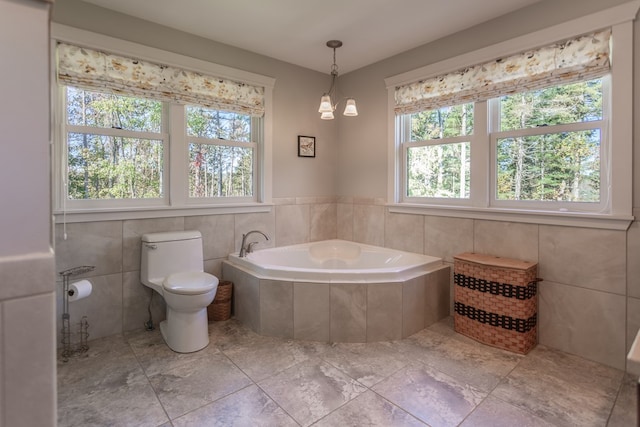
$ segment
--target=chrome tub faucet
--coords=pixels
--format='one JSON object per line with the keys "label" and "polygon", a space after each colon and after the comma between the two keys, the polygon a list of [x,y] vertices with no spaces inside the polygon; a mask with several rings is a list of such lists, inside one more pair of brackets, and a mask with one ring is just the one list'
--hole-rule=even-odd
{"label": "chrome tub faucet", "polygon": [[246,245],[246,240],[248,236],[254,233],[257,233],[262,235],[265,237],[266,241],[270,240],[267,234],[263,233],[262,231],[256,230],[252,230],[247,233],[242,235],[242,241],[240,250],[239,255],[239,257],[245,257],[245,255],[252,252],[252,246],[259,242],[251,242],[247,244]]}

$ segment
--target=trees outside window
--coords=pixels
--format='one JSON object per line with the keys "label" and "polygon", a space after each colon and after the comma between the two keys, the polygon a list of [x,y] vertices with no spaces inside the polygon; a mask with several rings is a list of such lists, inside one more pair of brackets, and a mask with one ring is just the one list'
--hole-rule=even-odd
{"label": "trees outside window", "polygon": [[85,90],[67,86],[66,90],[67,146],[67,197],[74,200],[89,199],[134,199],[161,198],[164,192],[163,185],[164,170],[163,163],[165,137],[162,132],[162,122],[163,106],[161,102],[151,100]]}
{"label": "trees outside window", "polygon": [[194,106],[188,106],[186,110],[188,145],[189,143],[189,197],[195,198],[214,197],[251,197],[254,193],[254,152],[256,145],[251,139],[252,120],[251,116]]}
{"label": "trees outside window", "polygon": [[[491,205],[513,207],[524,202],[527,207],[548,208],[553,205],[562,206],[567,204],[598,205],[605,198],[601,192],[606,180],[606,165],[603,159],[607,144],[605,103],[608,96],[608,76],[597,79],[553,86],[533,91],[514,93],[487,101],[486,108],[477,108],[480,103],[469,103],[397,116],[403,164],[402,201],[413,203],[470,203],[472,178],[485,179],[476,171],[472,170],[474,153],[491,149],[486,169],[495,171],[490,179]],[[480,134],[474,130],[474,123],[488,123],[485,134]]]}
{"label": "trees outside window", "polygon": [[496,105],[500,110],[499,131],[494,133],[496,152],[496,198],[500,200],[517,200],[575,202],[599,202],[601,181],[601,150],[603,134],[603,79],[594,80],[559,86],[501,97]]}
{"label": "trees outside window", "polygon": [[469,138],[473,133],[473,104],[464,104],[455,106],[426,111],[404,116],[407,139],[404,145],[406,171],[405,192],[406,197],[461,198],[468,198],[470,189],[470,149]]}
{"label": "trees outside window", "polygon": [[169,152],[168,111],[175,111],[185,119],[182,127],[171,129],[174,143],[184,147],[184,157],[187,167],[177,165],[174,158],[172,167],[186,176],[185,193],[192,199],[228,199],[254,201],[256,192],[256,161],[260,120],[249,115],[196,106],[172,105],[154,100],[88,90],[67,86],[65,91],[66,191],[64,197],[69,201],[99,201],[101,207],[110,201],[126,202],[162,200],[166,197],[170,163],[167,158]]}

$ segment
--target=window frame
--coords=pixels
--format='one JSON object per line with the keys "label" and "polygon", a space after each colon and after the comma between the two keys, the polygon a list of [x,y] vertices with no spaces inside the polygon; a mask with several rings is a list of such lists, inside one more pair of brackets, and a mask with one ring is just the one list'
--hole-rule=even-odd
{"label": "window frame", "polygon": [[[268,212],[272,209],[272,153],[273,89],[276,79],[213,63],[59,24],[52,23],[51,33],[52,117],[52,168],[53,172],[52,187],[52,209],[56,223],[195,215],[235,213]],[[185,106],[174,102],[163,103],[163,132],[166,136],[163,155],[165,164],[163,199],[67,200],[64,185],[67,154],[66,131],[66,102],[63,85],[56,82],[55,46],[58,41],[84,46],[121,55],[179,67],[201,73],[217,76],[264,87],[265,112],[262,118],[252,118],[252,132],[257,138],[254,150],[254,193],[251,199],[232,197],[195,199],[188,197],[188,149]]]}
{"label": "window frame", "polygon": [[[131,199],[68,199],[68,134],[75,133],[94,135],[161,140],[163,147],[163,176],[167,177],[169,168],[169,134],[167,130],[167,120],[168,116],[167,103],[162,102],[162,118],[161,129],[159,133],[144,131],[136,131],[123,129],[76,125],[69,124],[67,113],[67,88],[70,86],[58,85],[59,101],[58,106],[61,115],[62,129],[60,135],[60,149],[62,153],[60,160],[60,166],[62,185],[60,191],[63,198],[62,205],[65,210],[86,209],[107,209],[116,207],[148,207],[168,205],[168,188],[167,179],[163,179],[161,192],[163,196],[159,198]],[[102,93],[100,91],[92,90],[92,92]]]}
{"label": "window frame", "polygon": [[[518,209],[545,210],[556,210],[582,212],[605,212],[610,208],[608,195],[609,191],[603,190],[609,188],[610,176],[608,157],[611,150],[610,145],[611,141],[608,132],[610,120],[611,73],[601,77],[602,83],[602,118],[598,120],[585,121],[539,127],[533,127],[500,131],[500,100],[495,98],[488,101],[489,111],[490,165],[490,181],[489,194],[490,206]],[[526,200],[500,200],[497,196],[497,139],[518,136],[530,136],[589,130],[600,129],[600,202],[569,202]],[[556,85],[550,87],[563,86]]]}
{"label": "window frame", "polygon": [[[401,152],[402,160],[400,164],[402,177],[399,181],[400,192],[399,199],[402,203],[409,203],[420,204],[427,203],[441,205],[456,205],[463,206],[469,203],[471,196],[471,189],[469,189],[469,197],[465,198],[455,197],[448,198],[444,197],[416,196],[408,196],[408,151],[410,148],[425,147],[433,147],[443,145],[462,143],[469,143],[469,151],[471,151],[474,140],[475,130],[470,134],[444,138],[415,141],[411,140],[411,114],[405,114],[396,116],[396,125],[399,129],[399,143]],[[472,173],[470,165],[468,173]],[[474,107],[474,121],[475,119],[475,105]]]}
{"label": "window frame", "polygon": [[[632,212],[632,105],[633,21],[638,10],[638,2],[621,5],[580,18],[436,63],[386,79],[388,108],[388,205],[391,212],[471,218],[623,230],[627,229],[633,219]],[[612,119],[605,128],[609,144],[610,180],[609,205],[606,211],[596,210],[588,212],[576,209],[554,209],[524,206],[509,206],[492,202],[496,191],[491,189],[495,173],[492,161],[492,147],[490,130],[488,101],[476,102],[474,106],[474,141],[471,145],[471,198],[467,204],[437,203],[430,201],[423,203],[408,202],[402,199],[403,155],[399,142],[401,135],[396,123],[394,91],[395,87],[450,72],[500,57],[549,44],[611,26],[615,48],[612,57],[609,115]],[[488,117],[484,121],[478,117]]]}
{"label": "window frame", "polygon": [[[204,137],[192,136],[187,133],[185,139],[186,139],[187,163],[189,155],[189,147],[192,143],[217,146],[250,148],[252,151],[252,171],[253,175],[252,184],[252,196],[241,197],[237,196],[213,197],[203,197],[201,198],[189,196],[189,192],[188,181],[186,191],[187,203],[196,205],[209,204],[232,203],[249,203],[257,201],[258,191],[258,178],[259,174],[260,154],[259,148],[261,139],[262,118],[256,117],[251,117],[251,141],[247,142]],[[185,132],[187,128],[186,121],[186,108],[190,105],[185,105]]]}

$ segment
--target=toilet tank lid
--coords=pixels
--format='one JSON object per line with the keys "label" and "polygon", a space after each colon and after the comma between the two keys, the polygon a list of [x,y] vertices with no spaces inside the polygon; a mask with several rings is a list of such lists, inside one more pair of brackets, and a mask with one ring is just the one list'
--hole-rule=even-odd
{"label": "toilet tank lid", "polygon": [[161,242],[174,241],[196,239],[201,238],[201,233],[196,230],[191,230],[189,231],[158,232],[156,233],[147,233],[142,235],[142,242],[150,243]]}

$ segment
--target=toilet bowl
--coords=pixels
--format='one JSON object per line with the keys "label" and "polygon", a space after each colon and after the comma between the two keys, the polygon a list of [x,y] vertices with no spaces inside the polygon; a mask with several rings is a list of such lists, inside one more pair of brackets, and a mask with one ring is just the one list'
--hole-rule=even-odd
{"label": "toilet bowl", "polygon": [[219,280],[214,276],[203,271],[202,237],[198,231],[151,233],[142,235],[141,282],[160,294],[164,298],[166,305],[166,319],[159,324],[163,339],[172,350],[181,353],[187,353],[197,351],[207,346],[209,342],[208,330],[207,307],[214,299]]}

